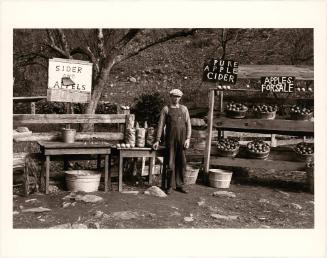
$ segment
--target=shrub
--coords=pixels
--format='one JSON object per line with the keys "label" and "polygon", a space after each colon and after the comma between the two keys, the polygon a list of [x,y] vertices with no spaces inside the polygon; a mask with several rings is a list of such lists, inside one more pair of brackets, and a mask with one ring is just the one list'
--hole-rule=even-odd
{"label": "shrub", "polygon": [[139,97],[135,99],[135,103],[133,108],[132,111],[135,115],[136,121],[140,122],[143,125],[146,120],[148,124],[150,126],[155,126],[158,122],[160,115],[161,110],[163,107],[165,103],[164,96],[157,92],[155,93],[143,94],[139,96]]}

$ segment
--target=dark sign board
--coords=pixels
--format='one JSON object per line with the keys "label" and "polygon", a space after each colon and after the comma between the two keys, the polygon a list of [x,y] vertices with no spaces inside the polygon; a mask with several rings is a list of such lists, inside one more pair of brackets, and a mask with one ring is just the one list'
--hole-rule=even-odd
{"label": "dark sign board", "polygon": [[265,77],[261,77],[261,88],[262,92],[266,92],[266,91],[270,92],[274,92],[289,93],[294,92],[295,82],[295,77],[291,76],[267,76]]}
{"label": "dark sign board", "polygon": [[212,82],[218,82],[222,84],[235,84],[237,79],[238,67],[238,62],[237,62],[230,60],[215,59],[211,59],[210,61],[204,64],[203,73],[203,81]]}

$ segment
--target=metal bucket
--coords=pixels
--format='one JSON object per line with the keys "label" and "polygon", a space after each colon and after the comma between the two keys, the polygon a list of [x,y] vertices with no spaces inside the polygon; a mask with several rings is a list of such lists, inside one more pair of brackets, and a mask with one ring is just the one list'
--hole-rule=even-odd
{"label": "metal bucket", "polygon": [[67,190],[75,192],[79,191],[88,192],[92,192],[97,191],[100,183],[101,173],[97,171],[91,170],[71,170],[69,171],[65,171],[65,175]]}
{"label": "metal bucket", "polygon": [[63,128],[62,131],[62,136],[63,142],[68,143],[74,143],[75,139],[76,131],[75,129],[69,129]]}
{"label": "metal bucket", "polygon": [[209,172],[209,184],[211,187],[218,188],[229,188],[232,176],[232,171],[225,170],[219,169],[210,169]]}

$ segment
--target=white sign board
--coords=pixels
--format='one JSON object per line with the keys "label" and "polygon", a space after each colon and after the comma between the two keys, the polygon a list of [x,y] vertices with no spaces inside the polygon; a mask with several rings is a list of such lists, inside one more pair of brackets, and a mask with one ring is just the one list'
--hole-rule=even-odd
{"label": "white sign board", "polygon": [[[87,62],[79,60],[65,59],[54,58],[49,60],[48,75],[48,100],[51,101],[74,102],[87,102],[91,93],[92,83],[92,63]],[[70,96],[68,97],[62,98],[67,94]]]}

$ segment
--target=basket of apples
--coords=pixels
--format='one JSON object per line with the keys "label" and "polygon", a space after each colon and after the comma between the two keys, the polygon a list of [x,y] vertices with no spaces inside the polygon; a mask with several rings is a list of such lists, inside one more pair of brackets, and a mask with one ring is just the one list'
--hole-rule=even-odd
{"label": "basket of apples", "polygon": [[222,139],[218,141],[217,146],[217,153],[219,156],[228,157],[234,157],[238,154],[239,150],[239,143],[237,140],[233,139]]}
{"label": "basket of apples", "polygon": [[301,142],[295,146],[294,151],[295,151],[297,155],[299,160],[309,162],[313,160],[314,154],[314,145],[313,143],[309,143]]}
{"label": "basket of apples", "polygon": [[246,114],[247,110],[248,112],[248,107],[244,105],[245,104],[230,102],[232,103],[228,103],[226,107],[226,116],[230,117],[231,118],[235,118],[239,119],[240,118],[244,118]]}
{"label": "basket of apples", "polygon": [[311,120],[311,119],[313,116],[313,110],[312,110],[309,108],[304,107],[296,105],[293,105],[290,111],[291,119],[296,120]]}
{"label": "basket of apples", "polygon": [[264,159],[268,157],[270,152],[270,148],[269,144],[261,140],[256,140],[248,143],[247,146],[246,150],[247,150],[248,157],[253,158],[260,159]]}
{"label": "basket of apples", "polygon": [[275,119],[277,110],[277,106],[276,105],[272,105],[260,104],[258,105],[254,105],[253,108],[253,112],[256,118],[264,119],[268,119],[271,120]]}

